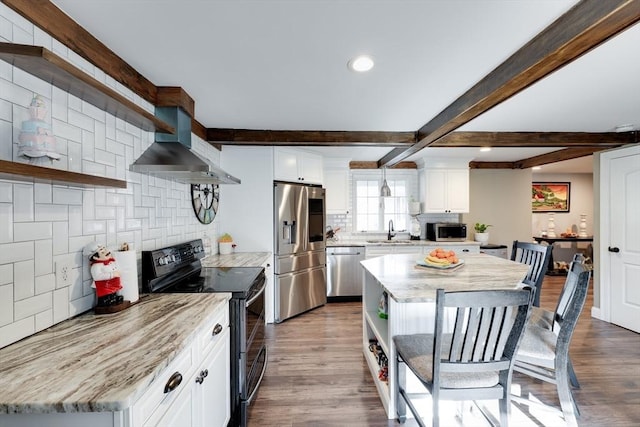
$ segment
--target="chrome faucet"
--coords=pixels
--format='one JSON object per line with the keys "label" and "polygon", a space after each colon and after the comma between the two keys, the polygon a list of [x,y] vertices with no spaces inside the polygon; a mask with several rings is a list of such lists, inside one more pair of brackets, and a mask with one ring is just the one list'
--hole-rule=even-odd
{"label": "chrome faucet", "polygon": [[389,241],[390,240],[397,234],[393,233],[392,232],[394,231],[393,220],[389,220],[389,226],[388,237],[387,235]]}

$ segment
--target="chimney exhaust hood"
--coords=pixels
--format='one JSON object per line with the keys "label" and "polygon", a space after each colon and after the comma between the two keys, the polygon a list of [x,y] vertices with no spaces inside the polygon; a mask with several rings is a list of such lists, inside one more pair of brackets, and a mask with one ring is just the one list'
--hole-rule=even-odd
{"label": "chimney exhaust hood", "polygon": [[154,176],[186,183],[229,184],[240,184],[241,180],[229,174],[205,159],[203,159],[191,151],[191,117],[179,107],[156,107],[156,116],[162,120],[176,127],[176,134],[155,133],[155,141],[130,167],[130,171],[141,173],[147,173]]}

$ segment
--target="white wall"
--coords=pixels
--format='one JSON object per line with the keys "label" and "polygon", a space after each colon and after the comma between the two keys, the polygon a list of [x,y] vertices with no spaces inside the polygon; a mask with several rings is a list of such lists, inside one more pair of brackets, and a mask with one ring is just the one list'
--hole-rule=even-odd
{"label": "white wall", "polygon": [[[593,236],[593,217],[594,209],[593,186],[593,174],[582,173],[578,174],[540,174],[534,173],[532,176],[532,182],[570,182],[570,211],[566,213],[562,213],[558,212],[554,213],[555,231],[558,236],[568,228],[577,230],[580,222],[580,214],[587,214],[587,235]],[[532,213],[531,232],[535,235],[539,235],[541,230],[547,229],[548,221],[548,213]]]}
{"label": "white wall", "polygon": [[493,225],[489,230],[490,236],[489,243],[506,245],[510,251],[513,240],[531,241],[531,204],[530,200],[531,174],[530,169],[522,170],[498,170],[470,169],[470,212],[463,215],[463,222],[467,223],[469,236],[473,238],[473,225],[477,222]]}
{"label": "white wall", "polygon": [[[0,347],[4,346],[92,308],[94,298],[88,264],[82,257],[82,247],[94,240],[113,248],[124,242],[133,242],[137,251],[154,249],[201,236],[205,230],[212,235],[216,235],[217,222],[207,226],[201,225],[195,217],[191,205],[188,185],[129,172],[127,167],[153,142],[153,133],[142,131],[0,60],[0,159],[24,162],[17,155],[17,143],[22,121],[28,119],[27,108],[34,93],[44,96],[49,107],[46,121],[52,125],[62,159],[51,166],[62,169],[126,180],[127,189],[93,188],[28,183],[4,179],[0,181]],[[153,106],[144,101],[4,5],[0,3],[0,41],[44,46],[149,111],[153,113]],[[55,263],[61,261],[69,262],[73,267],[73,283],[69,286],[56,286]],[[193,150],[219,164],[219,152],[193,135]],[[224,205],[226,188],[221,188],[220,194]]]}

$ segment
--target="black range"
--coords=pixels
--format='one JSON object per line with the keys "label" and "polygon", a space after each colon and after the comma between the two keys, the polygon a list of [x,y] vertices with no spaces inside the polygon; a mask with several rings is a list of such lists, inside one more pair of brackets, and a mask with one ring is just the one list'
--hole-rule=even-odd
{"label": "black range", "polygon": [[202,240],[199,239],[152,251],[142,251],[142,272],[143,292],[156,293],[200,293],[223,292],[231,293],[230,307],[231,389],[231,420],[228,426],[247,426],[247,410],[257,390],[266,369],[267,353],[265,342],[265,286],[266,282],[264,269],[260,267],[225,267],[203,268],[200,261],[204,256]]}

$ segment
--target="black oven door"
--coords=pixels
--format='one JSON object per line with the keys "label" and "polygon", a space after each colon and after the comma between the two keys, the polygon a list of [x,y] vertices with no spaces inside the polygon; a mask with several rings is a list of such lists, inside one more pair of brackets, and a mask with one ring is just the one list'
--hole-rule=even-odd
{"label": "black oven door", "polygon": [[249,404],[256,392],[266,369],[267,362],[265,340],[265,286],[266,282],[263,275],[260,289],[246,301],[246,345],[244,353],[244,360],[240,363],[244,365],[245,385],[241,391],[241,400],[246,401],[247,406]]}

